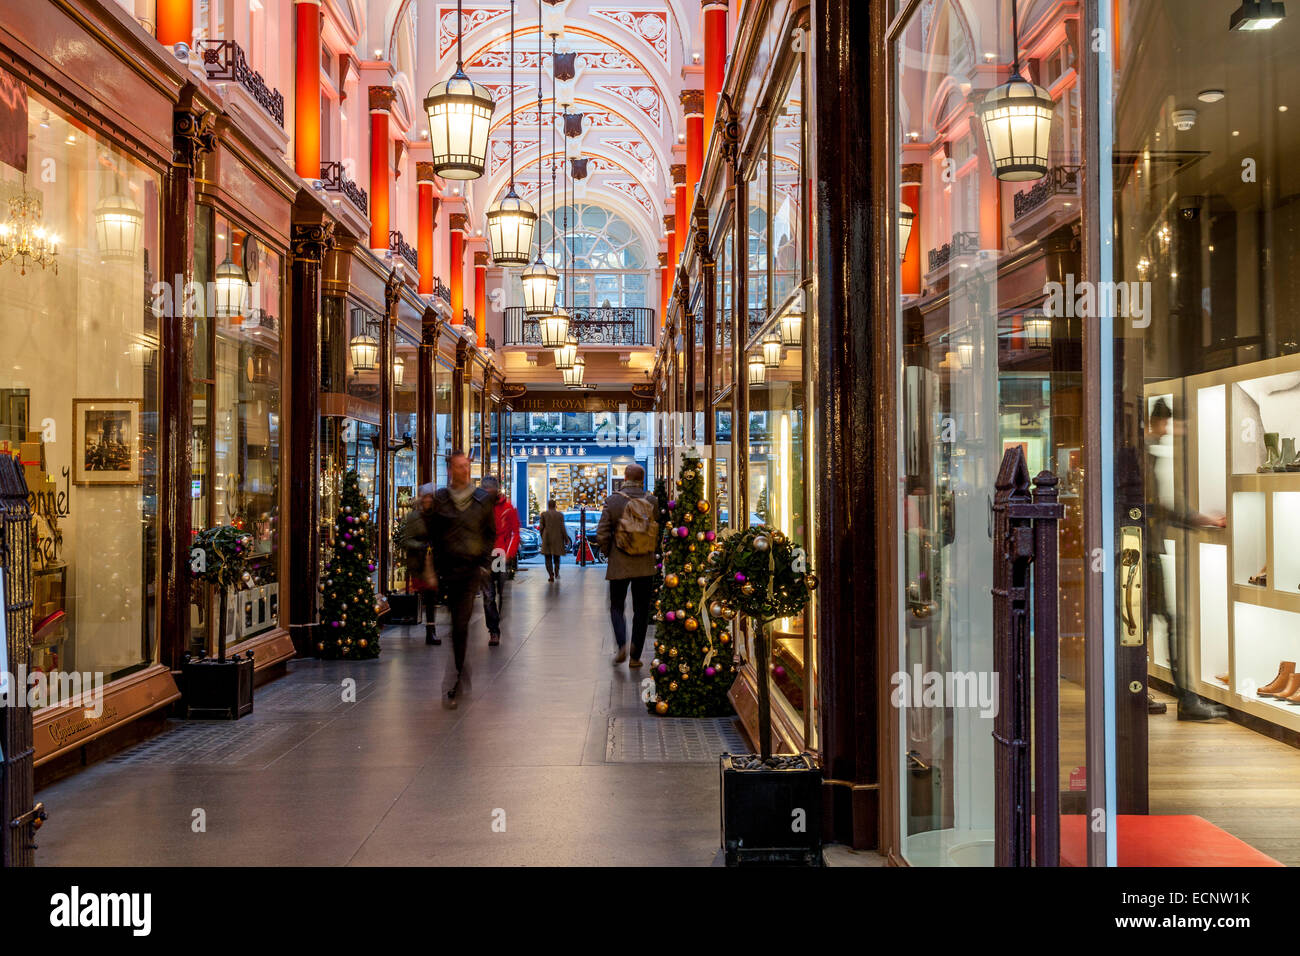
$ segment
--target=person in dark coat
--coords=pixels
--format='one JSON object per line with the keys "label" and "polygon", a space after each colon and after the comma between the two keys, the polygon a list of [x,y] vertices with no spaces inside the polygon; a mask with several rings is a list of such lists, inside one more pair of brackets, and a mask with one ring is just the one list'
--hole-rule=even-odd
{"label": "person in dark coat", "polygon": [[439,646],[441,642],[436,633],[435,612],[438,601],[438,590],[435,582],[428,574],[428,557],[433,534],[434,503],[436,488],[431,482],[419,488],[420,497],[416,501],[404,521],[399,534],[399,543],[406,553],[407,578],[413,588],[420,593],[424,609],[426,626],[426,644]]}
{"label": "person in dark coat", "polygon": [[601,551],[608,556],[606,576],[609,586],[611,621],[618,650],[612,662],[617,665],[628,659],[625,610],[627,592],[631,588],[633,603],[633,619],[629,667],[640,667],[642,651],[648,627],[657,559],[653,550],[645,554],[628,554],[616,545],[616,533],[630,498],[652,498],[644,489],[644,469],[635,463],[626,466],[622,488],[607,498],[597,527],[596,542]]}
{"label": "person in dark coat", "polygon": [[469,662],[466,655],[469,623],[483,576],[489,573],[496,536],[493,494],[482,488],[475,488],[470,482],[470,463],[467,455],[458,452],[451,455],[448,463],[449,485],[437,491],[434,497],[432,524],[432,545],[438,585],[446,596],[451,613],[454,660],[448,664],[443,681],[444,707],[456,708],[458,693],[471,690]]}
{"label": "person in dark coat", "polygon": [[563,514],[558,510],[556,500],[552,498],[548,502],[548,508],[540,517],[538,526],[541,536],[541,551],[544,556],[549,581],[558,581],[562,556],[568,549],[571,543],[565,526]]}

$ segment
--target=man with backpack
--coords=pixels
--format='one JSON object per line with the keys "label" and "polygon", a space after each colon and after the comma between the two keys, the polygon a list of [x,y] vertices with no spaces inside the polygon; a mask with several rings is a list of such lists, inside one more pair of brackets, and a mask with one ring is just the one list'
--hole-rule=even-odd
{"label": "man with backpack", "polygon": [[658,541],[658,502],[644,490],[644,469],[635,463],[625,467],[623,488],[607,498],[597,527],[596,542],[601,551],[609,557],[605,578],[609,583],[611,621],[618,650],[612,662],[616,665],[628,659],[625,611],[626,597],[630,587],[633,604],[633,617],[630,667],[639,667],[649,621],[656,562],[655,551]]}

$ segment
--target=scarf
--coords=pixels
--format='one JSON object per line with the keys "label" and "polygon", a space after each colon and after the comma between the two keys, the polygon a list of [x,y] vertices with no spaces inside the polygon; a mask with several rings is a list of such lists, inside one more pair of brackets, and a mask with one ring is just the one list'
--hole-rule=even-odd
{"label": "scarf", "polygon": [[468,482],[464,488],[459,489],[449,486],[448,490],[453,503],[458,511],[463,511],[467,508],[471,501],[475,490],[473,484]]}

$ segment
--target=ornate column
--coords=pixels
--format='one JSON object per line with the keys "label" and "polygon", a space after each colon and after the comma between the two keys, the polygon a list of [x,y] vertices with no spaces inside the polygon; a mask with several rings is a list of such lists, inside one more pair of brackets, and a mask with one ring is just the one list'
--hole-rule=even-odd
{"label": "ornate column", "polygon": [[704,90],[683,90],[679,96],[684,112],[686,128],[686,197],[689,202],[698,189],[702,171],[704,148]]}
{"label": "ornate column", "polygon": [[702,0],[704,40],[704,115],[710,123],[714,122],[717,110],[717,100],[724,84],[727,50],[727,0]]}
{"label": "ornate column", "polygon": [[372,86],[368,88],[370,123],[370,215],[371,225],[369,245],[373,250],[385,250],[389,249],[390,214],[391,153],[389,131],[389,121],[391,106],[396,96],[393,86]]}
{"label": "ornate column", "polygon": [[[670,273],[668,268],[669,252],[660,252],[658,256],[660,280],[660,329],[665,329],[671,292],[669,277]],[[669,245],[671,249],[671,239]]]}
{"label": "ornate column", "polygon": [[452,386],[452,452],[467,452],[466,415],[464,390],[468,351],[468,344],[461,337],[457,343],[455,364],[453,369]]}
{"label": "ornate column", "polygon": [[160,660],[170,667],[178,670],[189,639],[190,626],[191,468],[194,316],[184,308],[182,291],[193,278],[193,239],[195,220],[195,171],[201,157],[214,148],[213,115],[187,98],[173,113],[174,149],[163,192],[163,245],[160,277],[173,286],[173,308],[158,319],[160,339],[158,450],[158,508],[160,588]]}
{"label": "ornate column", "polygon": [[416,165],[416,178],[418,193],[417,259],[419,279],[418,292],[422,295],[432,295],[434,291],[434,248],[433,244],[437,210],[439,201],[434,194],[434,166],[432,162],[418,161]]}
{"label": "ornate column", "polygon": [[477,337],[477,344],[480,349],[486,348],[486,277],[489,255],[487,251],[475,251],[474,256],[475,286],[475,322]]}
{"label": "ornate column", "polygon": [[435,464],[436,450],[435,366],[439,320],[435,310],[429,306],[422,317],[421,341],[417,353],[418,368],[417,379],[417,481],[420,486],[435,481],[436,472]]}
{"label": "ornate column", "polygon": [[902,166],[902,180],[900,186],[900,200],[912,210],[914,215],[906,249],[901,250],[901,292],[905,295],[921,295],[921,269],[920,230],[921,216],[920,193],[923,166],[919,163],[909,163]]}
{"label": "ornate column", "polygon": [[690,225],[688,214],[686,184],[686,164],[673,164],[670,169],[674,184],[673,198],[674,202],[674,218],[678,229],[674,245],[675,251],[669,266],[675,271],[683,256]]}
{"label": "ornate column", "polygon": [[664,220],[664,227],[667,240],[667,260],[665,264],[665,291],[663,299],[664,318],[663,323],[666,328],[671,312],[671,300],[676,272],[676,265],[678,253],[678,244],[676,232],[676,215],[665,215]]}
{"label": "ornate column", "polygon": [[321,362],[321,282],[323,257],[334,244],[332,221],[317,218],[309,223],[294,223],[292,234],[289,382],[295,397],[289,408],[287,488],[287,521],[282,528],[291,579],[286,603],[288,630],[299,655],[314,653],[320,542],[320,445],[319,406]]}
{"label": "ornate column", "polygon": [[[704,417],[703,441],[709,448],[710,457],[714,456],[713,447],[716,441],[715,426],[715,416],[712,410],[712,399],[714,391],[716,351],[716,263],[709,252],[708,211],[702,195],[697,194],[693,213],[695,220],[695,252],[700,262],[702,285],[701,295],[703,319],[702,373],[703,377],[702,400],[701,404]],[[710,476],[709,487],[716,507],[716,476]]]}
{"label": "ornate column", "polygon": [[160,43],[169,48],[178,43],[185,43],[187,47],[192,46],[194,29],[193,20],[193,0],[157,0],[156,9],[156,23],[155,36]]}
{"label": "ornate column", "polygon": [[295,117],[294,140],[295,170],[300,177],[309,180],[319,179],[321,175],[321,81],[320,0],[295,0],[294,6],[296,19],[295,58]]}
{"label": "ornate column", "polygon": [[463,322],[464,302],[463,282],[464,278],[464,258],[465,238],[468,228],[468,216],[463,213],[451,213],[449,217],[450,248],[449,263],[449,277],[452,318],[453,325]]}
{"label": "ornate column", "polygon": [[392,416],[392,368],[396,345],[395,341],[401,283],[397,270],[393,269],[388,277],[385,288],[385,318],[381,342],[379,375],[380,387],[380,445],[377,456],[377,480],[380,491],[378,523],[379,527],[378,555],[379,591],[384,593],[389,581],[390,549],[389,544],[393,519],[392,510],[393,489],[392,485],[393,453],[389,450],[393,439]]}

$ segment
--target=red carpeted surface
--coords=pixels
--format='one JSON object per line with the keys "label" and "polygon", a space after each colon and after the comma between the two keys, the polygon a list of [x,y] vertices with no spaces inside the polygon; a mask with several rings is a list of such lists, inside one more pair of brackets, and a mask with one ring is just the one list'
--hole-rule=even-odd
{"label": "red carpeted surface", "polygon": [[[1278,866],[1282,864],[1199,816],[1191,815],[1120,815],[1117,819],[1118,864],[1122,867],[1247,867]],[[1062,815],[1061,820],[1061,866],[1082,866],[1087,864],[1085,815]]]}

